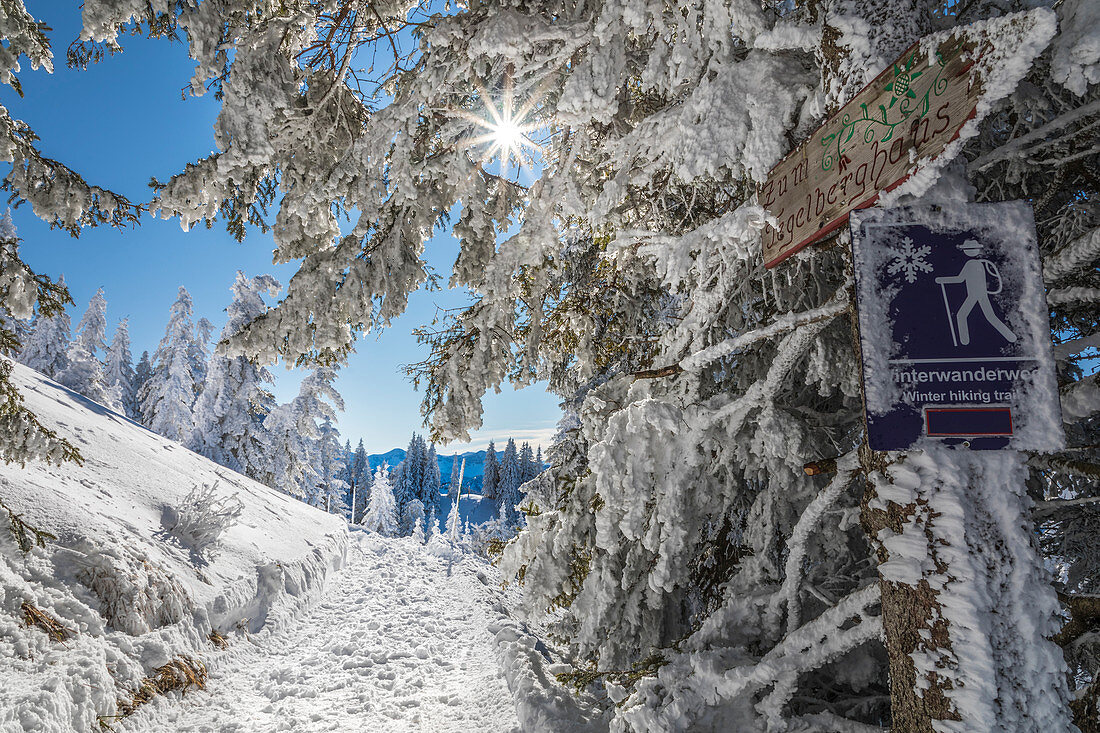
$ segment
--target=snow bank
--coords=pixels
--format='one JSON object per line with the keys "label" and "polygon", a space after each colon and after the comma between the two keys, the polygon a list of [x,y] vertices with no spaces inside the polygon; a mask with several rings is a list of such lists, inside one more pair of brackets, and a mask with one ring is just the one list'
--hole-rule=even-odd
{"label": "snow bank", "polygon": [[[228,470],[17,364],[13,377],[33,412],[79,448],[85,464],[0,466],[0,498],[30,524],[59,538],[25,556],[16,547],[4,513],[0,512],[0,659],[5,660],[0,696],[0,731],[98,729],[98,716],[114,715],[117,698],[133,691],[138,681],[179,653],[207,657],[217,652],[207,636],[216,629],[234,640],[235,635],[267,633],[299,614],[319,593],[329,573],[345,564],[348,542],[343,522]],[[236,494],[244,505],[240,515],[200,557],[170,533],[172,520],[192,488],[215,484],[218,497]],[[52,642],[41,630],[24,626],[22,608],[24,601],[50,613],[74,634],[65,643]]]}
{"label": "snow bank", "polygon": [[585,695],[579,696],[557,683],[550,670],[554,667],[546,647],[519,622],[502,617],[498,623],[490,625],[490,632],[494,630],[498,661],[509,688],[513,695],[522,730],[534,733],[598,733],[609,730],[608,722],[600,715],[594,702]]}

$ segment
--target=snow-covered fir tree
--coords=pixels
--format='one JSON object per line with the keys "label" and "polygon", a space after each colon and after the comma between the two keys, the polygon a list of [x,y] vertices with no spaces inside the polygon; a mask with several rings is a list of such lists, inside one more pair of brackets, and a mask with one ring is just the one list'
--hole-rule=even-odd
{"label": "snow-covered fir tree", "polygon": [[444,531],[448,540],[453,544],[457,544],[461,537],[462,520],[460,510],[460,495],[456,493],[451,500],[444,527]]}
{"label": "snow-covered fir tree", "polygon": [[429,507],[425,527],[425,536],[429,539],[439,534],[440,530],[440,524],[438,508],[438,504],[434,504]]}
{"label": "snow-covered fir tree", "polygon": [[369,458],[362,439],[360,439],[355,449],[353,457],[350,463],[350,475],[358,484],[369,486],[373,475],[369,463]]}
{"label": "snow-covered fir tree", "polygon": [[141,415],[136,389],[136,376],[133,364],[127,318],[123,318],[117,324],[111,341],[106,351],[104,367],[105,380],[109,388],[117,390],[124,414],[132,420],[140,421]]}
{"label": "snow-covered fir tree", "polygon": [[135,403],[135,407],[138,415],[135,419],[144,424],[145,420],[141,399],[145,386],[152,377],[153,369],[150,355],[147,350],[143,350],[139,359],[134,368],[133,391]]}
{"label": "snow-covered fir tree", "polygon": [[366,529],[388,537],[396,536],[398,529],[397,511],[393,488],[390,482],[389,472],[387,464],[383,463],[376,471],[373,478],[371,494],[366,511],[361,522],[362,526]]}
{"label": "snow-covered fir tree", "polygon": [[357,446],[348,463],[347,473],[351,494],[350,499],[352,510],[351,521],[355,523],[365,510],[370,495],[370,491],[373,475],[370,469],[368,457],[362,438],[360,439]]}
{"label": "snow-covered fir tree", "polygon": [[99,288],[93,296],[77,327],[76,333],[69,345],[65,367],[57,376],[58,381],[74,391],[92,400],[117,411],[123,411],[121,388],[109,382],[99,355],[101,351],[106,353],[106,301],[103,288]]}
{"label": "snow-covered fir tree", "polygon": [[[189,352],[192,373],[196,387],[196,396],[200,395],[205,385],[208,367],[211,355],[210,344],[215,325],[205,317],[201,317],[195,324],[193,340]],[[276,292],[271,295],[277,294],[278,284],[276,282]],[[238,277],[242,276],[238,270]]]}
{"label": "snow-covered fir tree", "polygon": [[410,501],[421,497],[427,473],[427,443],[422,435],[415,434],[410,444],[411,450],[404,463],[404,468],[402,472],[402,477],[405,483],[404,491],[406,491]]}
{"label": "snow-covered fir tree", "polygon": [[73,341],[81,343],[90,354],[97,357],[101,351],[105,352],[107,347],[106,338],[106,300],[104,290],[101,286],[93,295],[77,327]]}
{"label": "snow-covered fir tree", "polygon": [[435,504],[439,496],[441,485],[441,473],[437,451],[434,443],[430,443],[425,459],[425,473],[419,497],[425,506],[430,506]]}
{"label": "snow-covered fir tree", "polygon": [[448,482],[448,493],[450,494],[457,490],[460,490],[461,472],[461,460],[456,452],[452,457],[450,474]]}
{"label": "snow-covered fir tree", "polygon": [[335,420],[337,408],[342,411],[344,404],[333,383],[336,378],[335,370],[326,366],[312,370],[302,381],[298,395],[288,403],[276,406],[265,419],[263,425],[268,440],[266,452],[267,460],[260,480],[265,484],[303,500],[309,500],[316,496],[316,488],[321,482],[317,456],[317,442],[320,437],[320,422]]}
{"label": "snow-covered fir tree", "polygon": [[498,502],[499,498],[500,467],[495,447],[494,442],[490,441],[484,460],[482,483],[482,496],[487,499],[493,502]]}
{"label": "snow-covered fir tree", "polygon": [[315,449],[316,453],[316,467],[318,478],[316,490],[316,505],[328,512],[343,515],[348,514],[348,505],[345,497],[348,484],[340,475],[345,472],[346,456],[339,443],[340,434],[330,418],[325,417],[318,428],[318,437]]}
{"label": "snow-covered fir tree", "polygon": [[351,480],[352,460],[354,453],[350,442],[350,438],[346,438],[344,444],[341,449],[342,461],[339,478],[345,482],[350,490],[351,484]]}
{"label": "snow-covered fir tree", "polygon": [[395,494],[399,515],[402,519],[402,528],[404,532],[411,531],[411,520],[405,522],[405,510],[410,501],[418,500],[423,508],[430,504],[438,492],[438,483],[433,491],[429,486],[430,478],[438,475],[438,468],[433,475],[429,466],[430,459],[428,446],[423,436],[414,433],[409,442],[405,458],[394,473]]}
{"label": "snow-covered fir tree", "polygon": [[516,517],[516,506],[520,498],[519,488],[523,478],[523,467],[520,461],[520,457],[514,439],[509,438],[499,464],[499,473],[497,491],[497,497],[498,517],[512,523]]}
{"label": "snow-covered fir tree", "polygon": [[410,535],[418,522],[423,523],[426,516],[426,509],[424,504],[419,499],[413,498],[407,502],[405,506],[400,510],[399,517],[399,532],[403,535]]}
{"label": "snow-covered fir tree", "polygon": [[524,442],[520,448],[519,456],[520,474],[520,484],[525,483],[535,477],[538,473],[535,461],[535,457],[529,442]]}
{"label": "snow-covered fir tree", "polygon": [[187,288],[180,286],[176,300],[171,307],[165,333],[152,357],[152,369],[149,379],[141,388],[139,396],[144,424],[156,433],[175,441],[186,442],[191,436],[194,426],[193,409],[196,392],[196,385],[193,372],[193,347],[192,300]]}
{"label": "snow-covered fir tree", "polygon": [[355,497],[354,484],[352,477],[352,462],[354,454],[350,442],[350,438],[347,438],[340,451],[340,455],[341,459],[340,468],[337,478],[344,482],[346,489],[346,494],[344,498],[344,503],[347,508],[349,522],[352,519],[351,515]]}
{"label": "snow-covered fir tree", "polygon": [[[256,479],[264,475],[270,461],[264,422],[275,406],[275,399],[271,391],[273,379],[269,371],[247,357],[214,353],[206,369],[206,380],[194,407],[194,428],[189,440],[189,447],[222,465]],[[221,333],[222,341],[229,338],[267,310],[263,295],[276,296],[281,286],[269,274],[248,278],[239,270],[231,290],[233,298],[226,310],[227,321]],[[190,364],[195,365],[195,349]]]}
{"label": "snow-covered fir tree", "polygon": [[[50,378],[56,379],[68,364],[68,350],[71,338],[70,334],[71,324],[70,317],[63,307],[44,311],[40,308],[33,318],[28,336],[18,356],[20,362]],[[57,288],[65,288],[64,275],[58,277]]]}
{"label": "snow-covered fir tree", "polygon": [[303,420],[303,415],[296,411],[293,401],[274,407],[264,420],[263,427],[266,441],[265,460],[258,478],[262,483],[304,501],[308,499],[319,478],[313,463],[313,442],[316,438],[317,428],[315,422]]}

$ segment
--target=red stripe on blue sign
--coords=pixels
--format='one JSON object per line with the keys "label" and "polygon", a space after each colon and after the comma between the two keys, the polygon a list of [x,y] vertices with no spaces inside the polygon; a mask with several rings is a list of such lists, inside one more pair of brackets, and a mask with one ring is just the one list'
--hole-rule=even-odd
{"label": "red stripe on blue sign", "polygon": [[1013,434],[1011,410],[1009,407],[987,407],[979,408],[960,407],[956,408],[925,408],[926,434],[931,437],[963,436],[967,437],[982,436],[1005,436]]}

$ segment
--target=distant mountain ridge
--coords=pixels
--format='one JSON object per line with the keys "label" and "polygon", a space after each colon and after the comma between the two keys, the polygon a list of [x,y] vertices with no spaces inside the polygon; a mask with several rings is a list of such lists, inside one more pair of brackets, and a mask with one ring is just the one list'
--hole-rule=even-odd
{"label": "distant mountain ridge", "polygon": [[[464,457],[466,461],[463,477],[463,481],[467,488],[475,491],[479,490],[484,472],[486,450],[459,453],[457,459],[460,463]],[[392,468],[404,461],[406,454],[406,449],[396,448],[385,453],[368,455],[368,461],[372,471],[385,462]],[[449,485],[452,468],[455,458],[454,454],[445,454],[437,456],[443,486]],[[497,459],[499,462],[503,448],[497,448]]]}
{"label": "distant mountain ridge", "polygon": [[[458,455],[458,460],[467,459],[464,474],[464,482],[477,478],[478,485],[484,473],[484,465],[486,450],[462,453]],[[373,470],[384,462],[392,468],[403,461],[406,455],[406,449],[396,448],[385,453],[379,454],[370,454],[368,458],[369,464]],[[443,485],[449,484],[454,458],[453,454],[438,455],[438,462]],[[500,454],[498,450],[498,461]]]}

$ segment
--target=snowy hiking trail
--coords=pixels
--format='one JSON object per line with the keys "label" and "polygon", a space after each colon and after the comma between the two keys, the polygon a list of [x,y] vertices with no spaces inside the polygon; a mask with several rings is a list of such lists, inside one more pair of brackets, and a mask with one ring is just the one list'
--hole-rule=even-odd
{"label": "snowy hiking trail", "polygon": [[254,644],[240,637],[232,639],[230,650],[212,661],[207,690],[153,704],[122,727],[128,731],[347,731],[502,732],[519,730],[513,699],[497,664],[490,625],[501,618],[500,591],[491,569],[469,557],[455,563],[452,577],[446,577],[447,562],[407,539],[389,540],[353,531],[347,566],[332,578],[322,597],[299,619]]}

